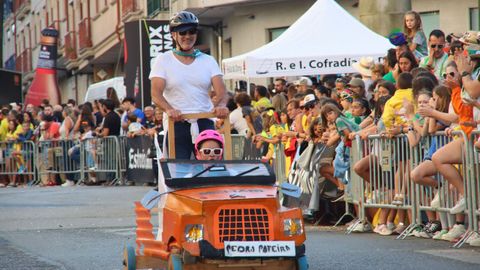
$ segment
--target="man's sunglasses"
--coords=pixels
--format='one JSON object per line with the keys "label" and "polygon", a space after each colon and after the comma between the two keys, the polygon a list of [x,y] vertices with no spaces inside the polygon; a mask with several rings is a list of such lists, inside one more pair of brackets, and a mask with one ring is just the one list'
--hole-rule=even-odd
{"label": "man's sunglasses", "polygon": [[440,49],[441,49],[445,46],[442,44],[433,44],[429,46],[433,49],[437,48]]}
{"label": "man's sunglasses", "polygon": [[199,149],[199,150],[202,154],[207,156],[209,155],[218,156],[222,155],[223,151],[223,149],[221,148],[201,148],[203,149]]}
{"label": "man's sunglasses", "polygon": [[451,75],[449,76],[454,77],[455,75],[455,73],[453,72],[449,72],[451,73],[445,73],[443,74],[443,78],[446,79],[448,74],[449,75]]}
{"label": "man's sunglasses", "polygon": [[178,32],[180,36],[184,36],[188,33],[190,35],[194,35],[198,33],[198,30],[196,29],[189,29],[191,30],[184,31],[180,31]]}

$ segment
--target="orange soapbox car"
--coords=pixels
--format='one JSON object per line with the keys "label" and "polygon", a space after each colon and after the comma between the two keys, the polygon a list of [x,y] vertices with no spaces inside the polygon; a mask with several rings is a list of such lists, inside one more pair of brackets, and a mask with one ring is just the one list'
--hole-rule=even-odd
{"label": "orange soapbox car", "polygon": [[[227,269],[304,270],[308,269],[304,243],[306,239],[301,209],[284,208],[279,202],[279,191],[286,195],[298,197],[301,191],[296,187],[288,184],[276,185],[276,178],[270,166],[259,161],[247,160],[201,161],[168,159],[159,162],[159,173],[166,188],[163,192],[151,191],[139,202],[135,202],[136,222],[136,246],[127,246],[124,250],[124,265],[126,270],[141,269],[167,269],[171,270],[192,269]],[[158,213],[158,231],[154,233],[154,227],[151,221],[152,213]]]}

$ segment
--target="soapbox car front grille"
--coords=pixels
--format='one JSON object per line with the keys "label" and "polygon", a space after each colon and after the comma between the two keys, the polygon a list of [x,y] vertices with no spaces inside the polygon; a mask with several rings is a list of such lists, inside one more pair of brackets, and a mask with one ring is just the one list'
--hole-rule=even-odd
{"label": "soapbox car front grille", "polygon": [[226,241],[270,241],[273,237],[273,231],[271,226],[272,216],[266,208],[255,205],[250,206],[243,205],[239,206],[225,206],[218,209],[215,216],[215,227],[218,228],[217,242],[222,244]]}

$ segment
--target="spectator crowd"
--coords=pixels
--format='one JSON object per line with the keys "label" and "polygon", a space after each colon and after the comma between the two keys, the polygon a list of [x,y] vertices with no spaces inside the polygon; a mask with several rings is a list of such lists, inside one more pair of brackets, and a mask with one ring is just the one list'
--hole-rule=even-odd
{"label": "spectator crowd", "polygon": [[[120,102],[114,89],[108,89],[108,99],[95,100],[93,103],[87,102],[78,105],[75,100],[69,100],[66,104],[58,105],[51,105],[48,100],[44,100],[40,106],[34,106],[28,103],[23,109],[19,104],[13,103],[2,106],[0,116],[0,142],[4,151],[0,151],[0,169],[3,173],[0,177],[0,187],[14,187],[28,185],[31,179],[29,175],[21,175],[27,170],[32,172],[32,160],[25,160],[22,156],[27,152],[35,151],[23,142],[33,142],[38,145],[53,146],[47,142],[62,141],[61,147],[66,154],[64,158],[79,162],[80,156],[80,146],[70,143],[77,140],[86,142],[86,162],[90,171],[88,184],[94,185],[103,183],[95,178],[95,150],[93,138],[103,138],[111,136],[124,136],[131,137],[139,135],[154,135],[162,130],[162,113],[151,106],[147,106],[142,110],[136,107],[134,99],[127,97]],[[61,176],[50,175],[41,179],[40,186],[52,186],[56,185],[69,186],[75,185],[77,181],[73,175],[68,173]],[[52,170],[53,157],[49,154],[41,155],[36,162],[39,163],[40,170]],[[19,172],[17,174],[7,172]]]}
{"label": "spectator crowd", "polygon": [[[382,63],[376,63],[371,57],[364,57],[353,65],[357,73],[337,75],[307,76],[290,81],[285,78],[275,78],[269,86],[251,84],[247,87],[243,84],[230,93],[229,108],[232,134],[238,134],[250,141],[261,154],[261,160],[274,164],[278,147],[284,150],[286,175],[290,181],[306,182],[310,179],[295,179],[293,175],[306,161],[315,176],[313,181],[323,179],[336,188],[331,200],[341,200],[348,191],[350,183],[347,171],[352,167],[368,186],[374,180],[372,170],[377,170],[379,148],[374,145],[369,154],[351,164],[351,148],[354,140],[367,140],[369,135],[379,135],[388,140],[402,135],[397,154],[405,153],[427,137],[443,130],[449,137],[453,131],[462,131],[468,136],[480,126],[480,33],[472,31],[461,34],[446,34],[438,29],[424,34],[419,14],[411,10],[404,15],[404,31],[390,34],[389,39],[395,48],[386,52]],[[38,141],[53,139],[90,138],[90,137],[151,135],[162,130],[162,112],[151,106],[136,108],[133,98],[125,98],[120,102],[114,93],[107,99],[78,105],[71,99],[67,104],[51,106],[46,100],[39,108],[27,104],[24,109],[15,104],[3,106],[0,117],[0,141],[14,142],[27,140]],[[447,185],[460,195],[449,213],[429,211],[422,225],[412,232],[412,236],[457,242],[466,232],[464,177],[458,164],[462,163],[462,149],[466,143],[462,137],[454,137],[449,143],[442,145],[433,143],[422,157],[422,161],[417,167],[406,170],[408,160],[396,158],[398,175],[395,179],[395,187],[388,191],[388,204],[401,205],[406,199],[397,187],[406,179],[401,171],[409,171],[409,179],[416,183],[439,190],[437,175],[443,177]],[[369,215],[354,228],[355,233],[372,231],[381,235],[401,234],[413,220],[409,211],[382,208]],[[13,151],[1,157],[13,159],[17,171],[23,170],[25,165]],[[315,203],[309,202],[303,207],[305,217],[310,218],[319,210]],[[15,186],[26,183],[12,176],[2,178],[2,186]],[[480,236],[476,233],[467,241],[474,246],[480,246]],[[219,131],[223,131],[223,121],[219,120],[215,124]],[[431,205],[438,204],[438,196],[434,196]],[[65,186],[74,184],[71,179],[66,179]],[[47,181],[44,185],[60,183]]]}

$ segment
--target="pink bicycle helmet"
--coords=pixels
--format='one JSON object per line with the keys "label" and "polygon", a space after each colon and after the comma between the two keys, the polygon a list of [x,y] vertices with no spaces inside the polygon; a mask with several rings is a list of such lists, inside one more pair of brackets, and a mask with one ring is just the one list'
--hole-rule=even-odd
{"label": "pink bicycle helmet", "polygon": [[214,130],[204,130],[199,134],[195,140],[194,148],[196,153],[198,152],[198,148],[200,144],[207,140],[215,140],[220,143],[221,148],[223,148],[224,144],[224,140],[220,133]]}

